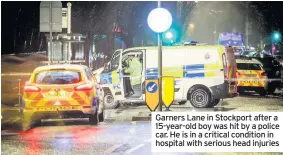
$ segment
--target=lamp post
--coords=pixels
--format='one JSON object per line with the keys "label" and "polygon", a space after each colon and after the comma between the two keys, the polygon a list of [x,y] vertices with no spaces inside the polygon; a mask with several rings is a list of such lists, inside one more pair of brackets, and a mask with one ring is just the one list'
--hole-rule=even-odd
{"label": "lamp post", "polygon": [[166,31],[171,27],[172,21],[172,17],[169,11],[163,8],[161,8],[161,3],[162,2],[158,1],[158,8],[152,10],[149,14],[147,20],[149,26],[152,30],[158,34],[158,65],[159,73],[158,71],[159,83],[159,111],[162,111],[162,44],[161,40],[162,36],[162,33]]}

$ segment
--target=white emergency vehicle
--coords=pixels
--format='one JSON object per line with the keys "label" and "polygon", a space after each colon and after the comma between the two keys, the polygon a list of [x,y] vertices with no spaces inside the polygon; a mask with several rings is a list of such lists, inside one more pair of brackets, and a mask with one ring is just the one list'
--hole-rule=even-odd
{"label": "white emergency vehicle", "polygon": [[[208,46],[210,45],[203,45],[187,46],[183,45],[181,46],[176,46],[164,47],[162,51],[163,72],[162,76],[174,77],[175,83],[175,101],[183,104],[190,100],[191,105],[198,108],[211,107],[217,105],[222,98],[233,97],[237,95],[236,81],[236,62],[233,48],[229,47],[225,48],[224,46],[218,45]],[[144,83],[145,79],[158,79],[158,47],[137,47],[123,50],[117,50],[113,55],[110,61],[106,66],[100,76],[100,83],[104,90],[105,96],[104,102],[106,107],[110,108],[114,108],[118,106],[120,102],[126,103],[145,102],[145,96]],[[127,60],[129,55],[134,55],[139,57],[143,70],[140,76],[141,80],[140,87],[134,89],[135,94],[126,98],[123,77],[125,77],[121,71],[123,62]]]}

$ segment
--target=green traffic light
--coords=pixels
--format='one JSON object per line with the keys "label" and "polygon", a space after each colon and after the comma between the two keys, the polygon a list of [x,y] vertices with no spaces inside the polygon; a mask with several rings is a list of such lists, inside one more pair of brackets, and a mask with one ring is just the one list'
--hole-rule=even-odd
{"label": "green traffic light", "polygon": [[162,41],[163,45],[168,46],[169,46],[173,45],[179,41],[182,35],[181,30],[178,25],[174,24],[172,24],[171,28],[165,32],[163,33],[162,37]]}
{"label": "green traffic light", "polygon": [[281,36],[279,32],[274,32],[273,35],[273,37],[272,37],[274,41],[279,41],[281,38]]}
{"label": "green traffic light", "polygon": [[171,33],[170,31],[165,34],[166,39],[171,39],[173,36],[172,31]]}

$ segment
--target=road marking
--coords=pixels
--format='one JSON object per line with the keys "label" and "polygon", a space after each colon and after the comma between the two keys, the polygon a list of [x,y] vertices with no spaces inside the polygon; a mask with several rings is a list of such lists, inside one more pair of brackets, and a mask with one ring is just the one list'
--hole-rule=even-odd
{"label": "road marking", "polygon": [[115,145],[105,150],[104,153],[108,154],[113,152],[118,148],[122,146],[124,144],[118,144],[116,145]]}
{"label": "road marking", "polygon": [[127,151],[126,150],[126,154],[129,154],[134,151],[144,146],[144,144],[139,144],[141,145],[138,145],[132,148]]}

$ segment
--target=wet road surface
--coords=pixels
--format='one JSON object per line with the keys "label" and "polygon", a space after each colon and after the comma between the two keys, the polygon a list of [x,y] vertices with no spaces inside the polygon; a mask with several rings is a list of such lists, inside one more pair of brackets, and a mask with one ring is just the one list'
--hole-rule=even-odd
{"label": "wet road surface", "polygon": [[[140,155],[154,154],[151,151],[151,125],[150,121],[133,121],[133,117],[148,116],[150,113],[146,106],[131,107],[123,107],[119,109],[111,110],[107,110],[105,114],[107,119],[102,123],[97,126],[89,126],[87,120],[71,121],[59,121],[44,122],[39,126],[33,128],[25,132],[17,132],[13,130],[13,126],[10,126],[9,129],[2,130],[1,140],[2,144],[2,154],[13,155],[24,155],[41,154],[45,155],[56,154],[66,154],[70,155],[75,154],[86,154],[97,155],[104,154],[123,155],[127,154]],[[225,99],[219,107],[204,109],[195,109],[186,104],[181,106],[175,105],[170,109],[173,111],[251,111],[283,111],[283,100],[278,97],[270,96],[262,98],[255,95],[253,96],[244,96],[231,99]],[[177,153],[180,154],[198,154],[196,153]],[[220,154],[218,153],[204,153],[207,154]],[[224,155],[231,153],[220,153]],[[169,155],[174,153],[165,153]],[[165,154],[163,153],[154,153],[157,154]],[[276,153],[268,153],[272,155]]]}

